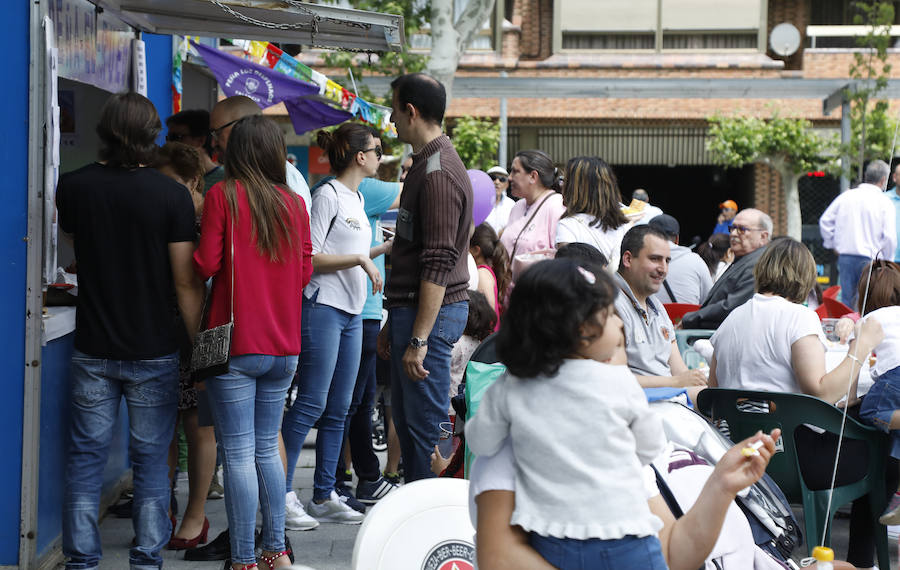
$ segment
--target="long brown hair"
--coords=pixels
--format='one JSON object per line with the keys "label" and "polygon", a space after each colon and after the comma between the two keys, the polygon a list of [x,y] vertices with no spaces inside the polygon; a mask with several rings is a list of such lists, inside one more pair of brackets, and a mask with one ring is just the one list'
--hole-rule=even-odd
{"label": "long brown hair", "polygon": [[610,166],[600,157],[574,157],[567,162],[563,198],[566,209],[564,217],[570,217],[580,213],[584,213],[593,216],[592,226],[598,226],[604,231],[615,229],[628,222],[620,209],[621,197],[615,175]]}
{"label": "long brown hair", "polygon": [[[865,266],[862,271],[858,286],[858,301],[860,312],[866,314],[877,309],[889,306],[900,305],[900,265],[891,261],[877,260]],[[867,283],[868,285],[868,297],[866,298]],[[869,277],[870,265],[871,265],[871,277]],[[865,298],[865,307],[861,306]]]}
{"label": "long brown hair", "polygon": [[505,248],[500,242],[495,231],[489,224],[485,222],[476,227],[470,241],[470,247],[478,246],[481,250],[482,255],[489,261],[496,277],[498,294],[499,298],[503,299],[511,279],[509,258]]}
{"label": "long brown hair", "polygon": [[[284,259],[284,248],[293,249],[299,230],[291,224],[291,218],[286,200],[293,200],[298,207],[302,207],[298,197],[288,189],[286,181],[286,149],[284,137],[278,125],[262,115],[251,115],[236,122],[230,134],[225,156],[225,194],[232,217],[236,220],[238,207],[236,188],[236,182],[240,181],[245,191],[250,208],[251,234],[261,255],[266,255],[272,262]],[[278,190],[276,186],[280,187],[284,192]]]}

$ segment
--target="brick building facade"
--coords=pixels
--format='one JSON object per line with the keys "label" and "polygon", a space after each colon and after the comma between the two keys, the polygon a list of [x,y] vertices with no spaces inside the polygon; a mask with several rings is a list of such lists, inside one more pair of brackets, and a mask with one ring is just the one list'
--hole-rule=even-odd
{"label": "brick building facade", "polygon": [[[519,149],[543,148],[561,165],[578,154],[600,154],[615,167],[625,201],[637,186],[647,189],[653,202],[680,219],[688,234],[706,237],[721,201],[731,197],[742,207],[756,206],[772,214],[777,234],[785,230],[785,211],[779,176],[763,164],[728,170],[712,166],[704,147],[707,118],[718,113],[769,117],[775,115],[808,118],[817,128],[838,131],[840,110],[824,116],[821,102],[830,92],[812,92],[808,98],[779,98],[778,92],[759,96],[717,95],[720,82],[764,79],[797,82],[808,80],[839,80],[848,78],[853,48],[811,48],[807,36],[808,25],[848,24],[850,0],[711,0],[707,12],[742,11],[750,14],[748,24],[735,25],[728,15],[711,15],[712,30],[690,25],[704,14],[665,18],[675,7],[696,10],[705,1],[640,0],[498,0],[496,9],[504,11],[490,20],[503,23],[500,31],[493,30],[493,49],[470,50],[460,58],[453,98],[447,113],[448,126],[464,115],[499,119],[502,96],[506,98],[509,158]],[[596,81],[598,89],[612,80],[681,80],[709,86],[702,97],[673,92],[662,95],[621,97],[606,94],[578,97],[540,96],[543,87],[578,79]],[[578,10],[595,15],[613,5],[639,19],[647,5],[659,11],[655,32],[602,30],[604,18],[584,18],[586,31],[561,29],[564,25],[579,28]],[[512,79],[532,78],[534,91],[523,97],[515,91],[487,97],[466,92],[459,79],[497,79],[501,73]],[[787,57],[776,56],[767,45],[772,28],[785,21],[794,25],[802,36],[799,50]],[[826,203],[838,192],[837,182],[827,177],[801,182],[801,202]],[[650,42],[656,49],[572,49],[567,32],[583,41]],[[892,77],[900,78],[900,50],[891,50]],[[819,213],[805,206],[804,223],[813,226]],[[702,49],[682,49],[693,42],[711,42]],[[321,65],[313,53],[306,53],[308,63]],[[743,38],[744,44],[735,49],[731,36]],[[619,13],[626,29],[631,22]]]}

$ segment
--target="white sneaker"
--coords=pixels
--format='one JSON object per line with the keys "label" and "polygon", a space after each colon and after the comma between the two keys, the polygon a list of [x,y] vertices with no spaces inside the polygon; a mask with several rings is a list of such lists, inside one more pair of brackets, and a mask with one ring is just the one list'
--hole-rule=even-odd
{"label": "white sneaker", "polygon": [[319,522],[315,519],[307,514],[294,491],[292,491],[286,494],[285,507],[285,529],[294,531],[299,530],[311,530],[319,526]]}
{"label": "white sneaker", "polygon": [[366,516],[354,510],[346,504],[336,492],[332,489],[329,499],[320,505],[311,500],[307,505],[307,510],[309,514],[320,522],[331,522],[345,524],[360,524]]}

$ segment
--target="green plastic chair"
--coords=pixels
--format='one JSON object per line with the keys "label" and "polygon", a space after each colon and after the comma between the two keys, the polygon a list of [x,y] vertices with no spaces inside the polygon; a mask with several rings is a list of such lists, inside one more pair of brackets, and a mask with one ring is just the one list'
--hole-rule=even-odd
{"label": "green plastic chair", "polygon": [[[890,568],[886,527],[878,522],[877,517],[886,507],[885,471],[890,449],[890,440],[888,435],[872,427],[863,425],[848,415],[844,430],[844,439],[864,441],[868,452],[869,467],[867,475],[857,482],[834,489],[831,508],[827,514],[828,490],[810,490],[801,475],[794,434],[796,429],[804,424],[814,425],[834,434],[840,434],[842,411],[818,398],[802,394],[766,392],[717,388],[709,388],[698,393],[697,410],[715,420],[726,420],[733,440],[740,441],[755,434],[759,429],[766,433],[777,427],[783,431],[779,445],[784,447],[772,457],[766,472],[777,482],[790,502],[803,504],[807,548],[810,554],[821,538],[824,521],[828,523],[825,545],[831,545],[831,527],[834,515],[839,507],[860,497],[867,496],[873,516],[872,523],[879,568]],[[741,400],[769,402],[769,411],[743,411],[737,408]]]}
{"label": "green plastic chair", "polygon": [[684,329],[675,331],[677,345],[680,353],[685,363],[689,369],[694,369],[701,368],[701,364],[706,367],[710,366],[701,355],[694,350],[692,346],[695,341],[701,339],[709,339],[715,332],[715,330],[709,329]]}

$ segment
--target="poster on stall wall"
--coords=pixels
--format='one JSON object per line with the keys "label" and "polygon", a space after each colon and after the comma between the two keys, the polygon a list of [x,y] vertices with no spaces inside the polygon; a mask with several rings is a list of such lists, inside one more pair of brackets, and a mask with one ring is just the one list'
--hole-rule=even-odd
{"label": "poster on stall wall", "polygon": [[43,17],[45,61],[45,91],[44,95],[45,107],[44,111],[45,119],[44,180],[43,199],[42,282],[43,286],[55,282],[57,257],[57,229],[55,199],[55,194],[59,171],[60,157],[59,159],[61,113],[57,98],[58,82],[58,51],[55,44],[55,28],[51,19]]}
{"label": "poster on stall wall", "polygon": [[133,29],[110,14],[98,11],[95,5],[87,0],[54,0],[50,5],[50,17],[55,28],[54,39],[59,51],[58,62],[58,76],[88,84],[113,93],[130,89]]}

